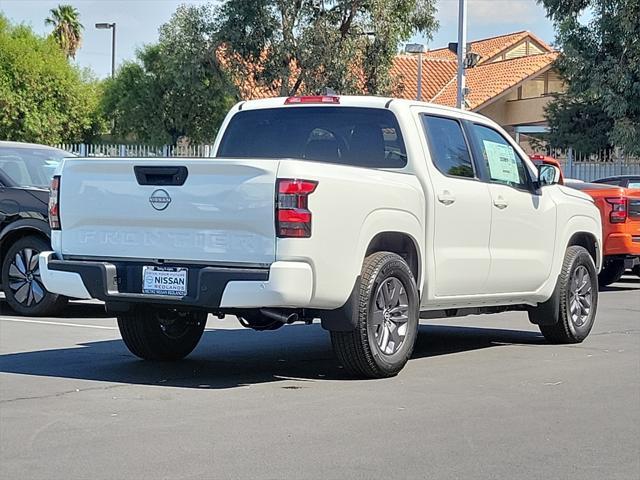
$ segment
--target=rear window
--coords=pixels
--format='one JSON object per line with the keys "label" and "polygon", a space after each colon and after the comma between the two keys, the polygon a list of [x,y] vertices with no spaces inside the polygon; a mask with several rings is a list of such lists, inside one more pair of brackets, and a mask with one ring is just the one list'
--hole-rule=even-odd
{"label": "rear window", "polygon": [[63,158],[71,156],[68,152],[52,148],[10,147],[6,147],[0,146],[0,172],[10,180],[12,184],[22,187],[28,187],[32,186],[41,187],[48,187],[50,183],[56,168]]}
{"label": "rear window", "polygon": [[390,110],[353,107],[290,107],[284,108],[249,110],[237,113],[232,119],[223,136],[217,156],[231,158],[266,158],[271,159],[292,158],[374,168],[403,168],[406,164],[406,148],[396,118]]}

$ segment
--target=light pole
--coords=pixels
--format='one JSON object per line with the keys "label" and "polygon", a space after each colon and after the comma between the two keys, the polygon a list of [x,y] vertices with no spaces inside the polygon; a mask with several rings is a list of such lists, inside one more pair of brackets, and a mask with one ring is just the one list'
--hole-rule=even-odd
{"label": "light pole", "polygon": [[423,59],[422,55],[426,50],[425,44],[415,43],[405,45],[405,52],[412,54],[418,54],[418,60],[417,83],[417,93],[416,100],[422,101],[422,67]]}
{"label": "light pole", "polygon": [[467,26],[466,22],[467,8],[467,0],[459,0],[458,36],[457,59],[458,66],[457,77],[457,97],[456,106],[460,109],[465,109],[465,93],[466,88],[465,79],[465,63],[467,48]]}
{"label": "light pole", "polygon": [[114,77],[115,73],[115,58],[116,36],[116,23],[96,23],[95,26],[98,29],[112,29],[112,41],[111,62],[111,76]]}

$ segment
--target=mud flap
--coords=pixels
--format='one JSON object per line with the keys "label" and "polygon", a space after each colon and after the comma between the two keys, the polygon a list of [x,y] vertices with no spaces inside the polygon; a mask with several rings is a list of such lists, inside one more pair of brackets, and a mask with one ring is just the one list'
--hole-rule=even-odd
{"label": "mud flap", "polygon": [[343,306],[333,310],[326,310],[316,312],[321,319],[321,324],[322,328],[329,331],[344,332],[354,331],[358,322],[359,306],[360,276],[359,274],[349,297]]}
{"label": "mud flap", "polygon": [[560,318],[560,300],[559,296],[560,282],[560,278],[558,277],[552,296],[546,301],[537,305],[536,307],[528,307],[528,314],[530,322],[537,325],[553,325],[558,323]]}

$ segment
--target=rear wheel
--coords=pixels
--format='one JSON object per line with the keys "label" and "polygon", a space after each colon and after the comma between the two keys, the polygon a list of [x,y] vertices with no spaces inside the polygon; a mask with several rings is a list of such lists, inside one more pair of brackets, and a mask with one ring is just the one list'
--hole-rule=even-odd
{"label": "rear wheel", "polygon": [[37,236],[27,236],[18,240],[10,246],[4,259],[1,270],[3,288],[7,302],[13,310],[22,315],[31,316],[38,316],[53,315],[66,305],[67,298],[48,292],[45,288],[40,275],[38,259],[38,255],[43,251],[50,250],[50,245],[43,239]]}
{"label": "rear wheel", "polygon": [[624,260],[620,259],[613,259],[605,262],[601,271],[598,277],[598,281],[600,286],[607,286],[620,280],[625,271]]}
{"label": "rear wheel", "polygon": [[593,326],[597,309],[598,295],[598,282],[594,263],[587,250],[579,246],[572,246],[567,249],[562,269],[554,295],[558,296],[551,304],[556,305],[559,310],[553,313],[557,318],[555,323],[547,324],[536,319],[536,315],[544,311],[544,306],[538,307],[540,311],[534,311],[530,313],[530,318],[535,319],[535,323],[539,323],[539,327],[546,340],[552,343],[580,343],[587,337]]}
{"label": "rear wheel", "polygon": [[207,314],[200,312],[178,312],[170,310],[158,310],[150,309],[116,317],[118,326],[125,345],[134,355],[147,360],[169,361],[182,359],[191,353],[201,339],[206,323]]}
{"label": "rear wheel", "polygon": [[632,270],[633,274],[634,274],[639,277],[640,277],[640,265],[636,265]]}
{"label": "rear wheel", "polygon": [[334,350],[339,360],[347,371],[353,374],[370,378],[382,378],[396,375],[404,366],[412,354],[417,335],[419,302],[416,283],[412,273],[405,261],[396,254],[388,252],[377,252],[366,258],[361,273],[359,289],[359,308],[356,328],[349,332],[330,332]]}

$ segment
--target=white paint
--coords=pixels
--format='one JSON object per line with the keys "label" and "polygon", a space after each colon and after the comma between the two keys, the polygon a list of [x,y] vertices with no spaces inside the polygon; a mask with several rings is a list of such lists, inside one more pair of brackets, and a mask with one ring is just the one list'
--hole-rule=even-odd
{"label": "white paint", "polygon": [[[61,220],[63,227],[59,240],[52,242],[58,255],[95,256],[111,258],[148,258],[194,262],[212,262],[270,264],[275,260],[275,225],[274,218],[275,182],[278,160],[236,160],[176,158],[169,161],[155,158],[75,159],[65,160],[60,190]],[[161,186],[139,185],[134,174],[134,166],[169,166],[186,166],[189,172],[183,186],[171,185]],[[165,204],[152,203],[149,199],[159,197],[171,199]]]}
{"label": "white paint", "polygon": [[301,262],[283,262],[279,261],[272,264],[270,268],[269,280],[264,282],[254,281],[233,281],[228,283],[223,293],[221,307],[249,308],[256,307],[281,307],[305,305],[309,304],[312,296],[313,286],[313,273],[309,264]]}
{"label": "white paint", "polygon": [[55,252],[42,252],[39,257],[39,267],[41,278],[46,289],[50,292],[63,295],[77,299],[88,299],[92,298],[90,294],[87,290],[80,275],[76,273],[51,270],[47,267],[50,260],[55,258]]}
{"label": "white paint", "polygon": [[[418,114],[429,113],[463,119],[493,128],[506,137],[534,178],[538,172],[520,147],[494,122],[477,114],[413,101],[368,97],[340,97],[340,106],[388,108],[396,115],[407,149],[408,163],[403,169],[373,169],[288,159],[272,160],[171,159],[170,163],[189,166],[189,178],[183,187],[171,187],[172,202],[165,212],[154,211],[147,199],[154,187],[139,187],[133,174],[133,164],[158,165],[158,159],[68,159],[62,167],[62,234],[53,234],[54,249],[68,254],[210,262],[236,264],[265,262],[271,266],[269,282],[230,282],[222,296],[224,308],[265,306],[334,309],[344,304],[352,290],[371,241],[382,232],[398,232],[409,236],[419,252],[418,284],[423,310],[444,308],[539,303],[552,295],[569,239],[576,231],[594,234],[601,248],[600,213],[587,196],[579,192],[568,195],[561,186],[546,186],[539,195],[520,192],[510,187],[448,177],[440,173],[433,164]],[[311,239],[275,238],[273,211],[276,178],[300,178],[318,181],[318,187],[309,197],[309,208],[313,215]],[[65,295],[85,287],[77,277],[49,277],[41,256],[41,268],[47,287]],[[243,110],[267,108],[307,108],[303,106],[285,106],[283,97],[242,103]],[[222,135],[231,118],[240,110],[237,104],[224,120],[213,151],[217,151]],[[493,206],[499,195],[508,201],[509,207],[499,210]],[[199,238],[208,232],[216,242],[200,244]]]}

